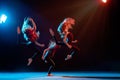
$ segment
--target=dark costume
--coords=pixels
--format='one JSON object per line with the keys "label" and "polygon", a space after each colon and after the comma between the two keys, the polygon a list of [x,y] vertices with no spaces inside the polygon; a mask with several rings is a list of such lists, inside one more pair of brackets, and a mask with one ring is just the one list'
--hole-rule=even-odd
{"label": "dark costume", "polygon": [[51,74],[51,72],[55,67],[55,63],[53,59],[54,56],[56,52],[59,47],[60,46],[56,45],[48,48],[50,49],[47,51],[46,52],[44,56],[44,61],[48,63],[50,66],[48,72],[48,74]]}
{"label": "dark costume", "polygon": [[[74,54],[79,52],[80,50],[77,46],[73,45],[75,44],[73,43],[72,42],[74,38],[73,39],[73,35],[70,31],[69,34],[67,36],[67,40],[68,44],[72,45],[72,46],[71,50],[69,47],[68,50],[67,54],[72,55],[73,57]],[[53,35],[54,40],[55,40],[57,45],[59,45],[66,46],[67,47],[64,42],[62,41],[57,41],[56,37],[54,36]]]}

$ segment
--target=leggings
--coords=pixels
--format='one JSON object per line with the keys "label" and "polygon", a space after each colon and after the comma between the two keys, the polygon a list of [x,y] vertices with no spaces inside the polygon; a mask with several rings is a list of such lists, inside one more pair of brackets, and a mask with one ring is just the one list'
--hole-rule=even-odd
{"label": "leggings", "polygon": [[68,51],[68,54],[72,55],[72,56],[80,51],[81,50],[77,47],[75,46],[71,46],[73,47]]}
{"label": "leggings", "polygon": [[49,57],[45,57],[47,58],[45,59],[50,66],[48,72],[48,74],[51,74],[51,72],[55,67],[55,63],[52,58],[48,56]]}

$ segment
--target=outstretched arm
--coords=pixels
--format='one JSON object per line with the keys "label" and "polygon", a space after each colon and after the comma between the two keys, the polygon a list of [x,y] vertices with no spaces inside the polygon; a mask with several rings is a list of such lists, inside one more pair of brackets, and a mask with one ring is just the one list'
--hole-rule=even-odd
{"label": "outstretched arm", "polygon": [[72,43],[77,43],[78,41],[79,40],[76,40],[72,41]]}
{"label": "outstretched arm", "polygon": [[51,35],[55,41],[57,45],[64,45],[64,43],[60,41],[57,40],[55,36],[54,32],[50,27],[49,31]]}
{"label": "outstretched arm", "polygon": [[42,44],[41,44],[36,41],[35,40],[35,44],[40,47],[44,47],[46,45]]}

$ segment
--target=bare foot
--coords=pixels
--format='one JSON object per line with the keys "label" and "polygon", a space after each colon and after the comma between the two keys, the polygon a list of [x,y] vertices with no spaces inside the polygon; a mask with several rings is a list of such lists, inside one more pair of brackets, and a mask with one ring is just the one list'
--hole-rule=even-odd
{"label": "bare foot", "polygon": [[72,56],[70,55],[66,55],[68,56],[64,59],[67,60],[68,60],[72,58]]}
{"label": "bare foot", "polygon": [[32,62],[33,61],[31,57],[30,59],[29,57],[27,66],[29,66]]}
{"label": "bare foot", "polygon": [[48,76],[53,76],[53,74],[48,74]]}

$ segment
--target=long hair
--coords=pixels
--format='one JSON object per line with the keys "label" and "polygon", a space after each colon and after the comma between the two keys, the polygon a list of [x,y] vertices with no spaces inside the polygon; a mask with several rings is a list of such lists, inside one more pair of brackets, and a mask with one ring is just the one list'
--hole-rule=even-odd
{"label": "long hair", "polygon": [[31,28],[33,28],[33,24],[31,20],[28,19],[31,17],[25,17],[24,20],[22,27],[22,33],[24,33],[26,29]]}
{"label": "long hair", "polygon": [[62,21],[58,27],[58,29],[57,30],[60,35],[64,35],[64,33],[66,29],[68,26],[69,25],[74,25],[75,20],[73,18],[67,17],[69,18],[66,18]]}
{"label": "long hair", "polygon": [[37,33],[35,28],[33,28],[37,26],[34,26],[35,24],[32,18],[28,17],[25,17],[24,20],[22,28],[22,32],[24,36],[25,40],[33,42],[37,40],[39,36],[39,34]]}

